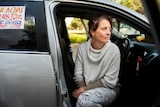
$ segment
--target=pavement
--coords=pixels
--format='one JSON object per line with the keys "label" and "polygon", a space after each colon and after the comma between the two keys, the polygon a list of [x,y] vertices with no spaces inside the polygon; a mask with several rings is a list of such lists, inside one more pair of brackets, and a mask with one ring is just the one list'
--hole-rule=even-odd
{"label": "pavement", "polygon": [[79,44],[75,43],[71,43],[72,53],[73,51],[72,55],[74,62],[76,57],[77,51],[77,47],[78,49]]}

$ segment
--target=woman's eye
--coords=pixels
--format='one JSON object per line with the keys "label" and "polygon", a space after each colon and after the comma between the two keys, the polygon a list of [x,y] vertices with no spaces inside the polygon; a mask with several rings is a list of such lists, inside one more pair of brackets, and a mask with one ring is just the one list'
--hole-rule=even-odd
{"label": "woman's eye", "polygon": [[110,30],[113,28],[109,28],[105,27],[101,29],[104,30],[108,30],[106,29]]}
{"label": "woman's eye", "polygon": [[102,30],[106,30],[107,28],[108,27],[103,27]]}

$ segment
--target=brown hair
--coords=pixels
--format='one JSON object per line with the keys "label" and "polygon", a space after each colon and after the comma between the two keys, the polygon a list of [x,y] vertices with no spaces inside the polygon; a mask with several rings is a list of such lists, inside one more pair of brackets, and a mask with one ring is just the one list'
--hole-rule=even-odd
{"label": "brown hair", "polygon": [[93,36],[90,34],[90,30],[91,30],[95,31],[98,27],[99,26],[99,22],[103,19],[105,19],[109,21],[111,25],[112,28],[112,19],[107,15],[96,15],[96,16],[91,18],[88,23],[89,31],[90,36]]}

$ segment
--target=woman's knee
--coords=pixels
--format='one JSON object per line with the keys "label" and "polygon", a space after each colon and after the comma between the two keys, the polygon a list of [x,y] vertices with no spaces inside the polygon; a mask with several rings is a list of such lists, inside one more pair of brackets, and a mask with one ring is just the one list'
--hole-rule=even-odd
{"label": "woman's knee", "polygon": [[77,104],[75,104],[83,107],[94,107],[95,105],[95,104],[91,99],[90,101],[90,96],[85,95],[81,94],[78,98],[77,100]]}
{"label": "woman's knee", "polygon": [[92,107],[96,106],[97,107],[101,107],[103,105],[108,105],[113,102],[116,98],[116,92],[114,90],[103,88],[98,88],[93,90],[89,90],[85,92],[84,92],[81,94],[79,96],[77,100],[77,105],[87,107]]}

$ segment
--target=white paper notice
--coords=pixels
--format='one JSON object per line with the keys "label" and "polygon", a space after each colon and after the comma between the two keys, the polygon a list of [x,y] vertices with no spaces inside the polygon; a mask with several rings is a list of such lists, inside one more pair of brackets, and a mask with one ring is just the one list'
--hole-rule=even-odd
{"label": "white paper notice", "polygon": [[25,6],[0,6],[0,29],[24,29],[25,12]]}

